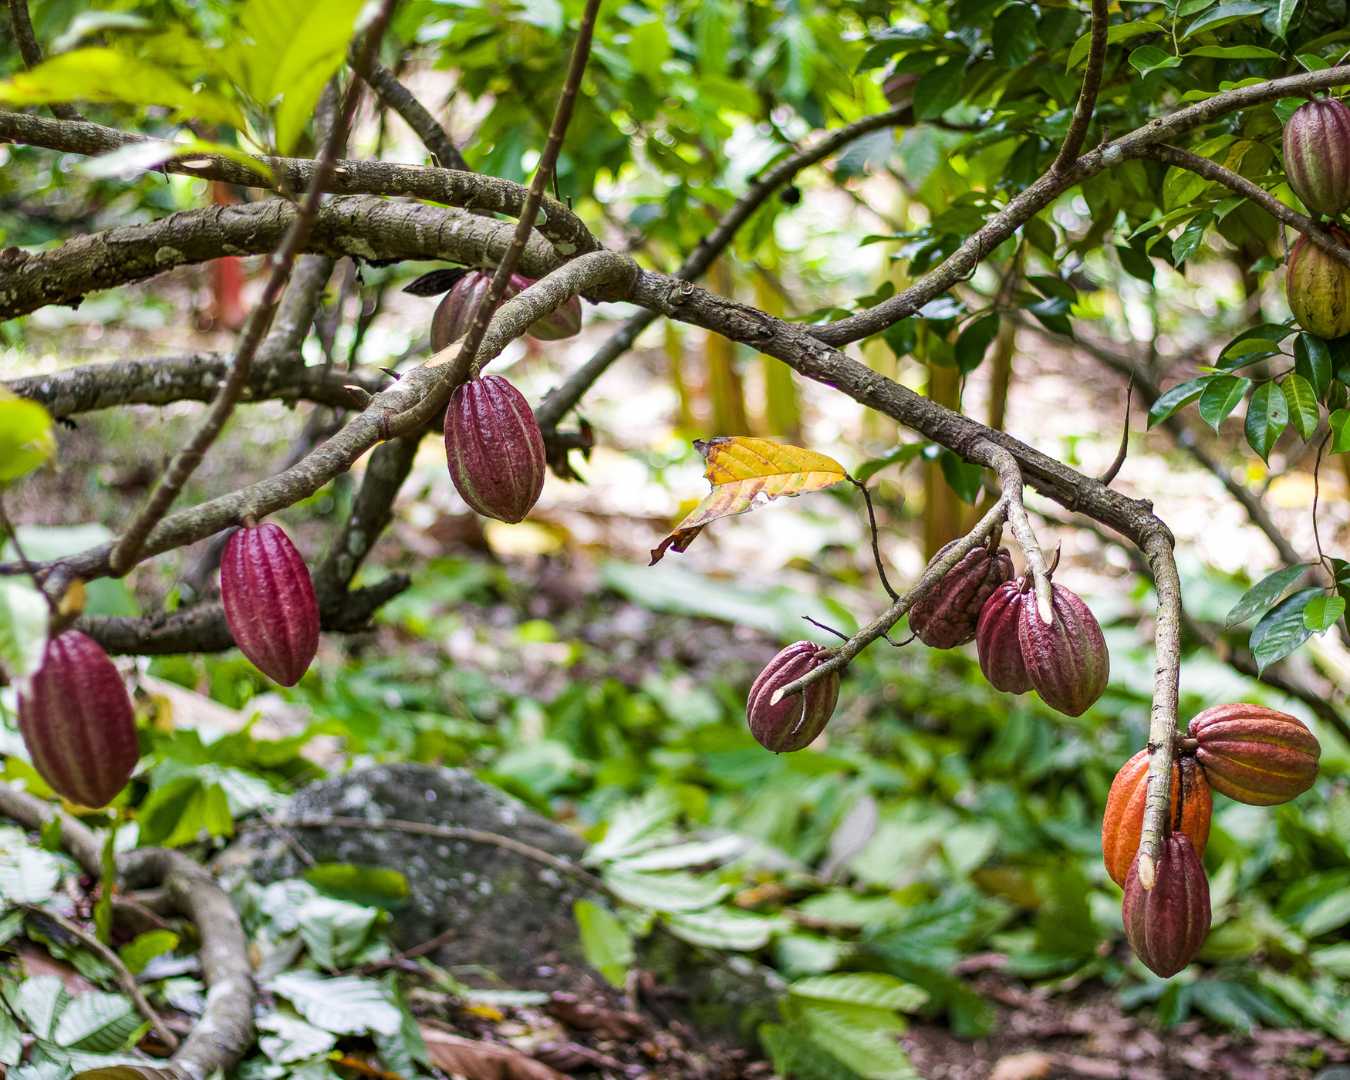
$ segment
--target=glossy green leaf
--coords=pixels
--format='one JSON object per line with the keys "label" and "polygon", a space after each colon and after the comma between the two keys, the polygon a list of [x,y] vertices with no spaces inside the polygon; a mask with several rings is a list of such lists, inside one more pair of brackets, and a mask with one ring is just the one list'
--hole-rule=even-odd
{"label": "glossy green leaf", "polygon": [[1248,407],[1245,424],[1245,432],[1248,443],[1264,460],[1268,460],[1270,451],[1289,423],[1289,412],[1284,394],[1279,386],[1273,382],[1266,382],[1257,387],[1252,394]]}
{"label": "glossy green leaf", "polygon": [[1320,418],[1320,411],[1316,393],[1311,383],[1297,372],[1292,372],[1281,381],[1280,386],[1287,404],[1290,422],[1294,428],[1305,441],[1312,438],[1317,429]]}
{"label": "glossy green leaf", "polygon": [[1318,400],[1324,400],[1332,381],[1333,367],[1330,350],[1325,341],[1315,336],[1305,333],[1300,333],[1295,340],[1294,350],[1296,367],[1295,371],[1310,383]]}
{"label": "glossy green leaf", "polygon": [[1303,577],[1310,568],[1308,564],[1300,564],[1276,570],[1248,589],[1228,614],[1226,621],[1227,628],[1232,629],[1241,625],[1256,615],[1264,612],[1274,605],[1287,589]]}
{"label": "glossy green leaf", "polygon": [[587,961],[613,986],[621,988],[625,985],[627,974],[636,957],[631,934],[621,921],[606,907],[585,899],[578,899],[573,906],[573,912],[579,928],[583,951]]}
{"label": "glossy green leaf", "polygon": [[1311,599],[1303,611],[1304,625],[1313,632],[1322,632],[1332,627],[1344,614],[1346,607],[1346,600],[1338,595],[1322,595]]}
{"label": "glossy green leaf", "polygon": [[55,455],[56,445],[52,418],[41,404],[14,395],[0,387],[0,487],[20,478],[47,463]]}
{"label": "glossy green leaf", "polygon": [[1179,409],[1199,398],[1210,380],[1210,377],[1200,377],[1176,385],[1163,392],[1150,406],[1148,414],[1148,427],[1151,428],[1166,419]]}
{"label": "glossy green leaf", "polygon": [[1222,423],[1243,399],[1252,386],[1252,380],[1244,377],[1225,375],[1212,379],[1201,394],[1197,404],[1197,410],[1202,419],[1217,432]]}
{"label": "glossy green leaf", "polygon": [[1252,631],[1249,644],[1259,671],[1287,656],[1301,646],[1313,634],[1304,623],[1304,610],[1313,599],[1324,594],[1317,588],[1308,588],[1295,593],[1283,601],[1263,617]]}

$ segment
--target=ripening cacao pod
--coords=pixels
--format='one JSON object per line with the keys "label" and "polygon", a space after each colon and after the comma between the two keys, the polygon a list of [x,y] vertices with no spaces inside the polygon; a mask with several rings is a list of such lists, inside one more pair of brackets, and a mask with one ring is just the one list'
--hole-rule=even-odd
{"label": "ripening cacao pod", "polygon": [[282,685],[292,686],[300,680],[316,655],[319,637],[319,610],[311,578],[303,558],[282,528],[266,521],[259,525],[242,527],[228,538],[220,563],[221,598],[228,627],[237,646],[260,671]]}
{"label": "ripening cacao pod", "polygon": [[1195,753],[1212,788],[1236,800],[1255,805],[1273,805],[1288,801],[1310,788],[1316,779],[1321,745],[1304,724],[1288,714],[1252,704],[1234,703],[1215,706],[1198,713],[1189,723],[1188,734],[1198,742]]}
{"label": "ripening cacao pod", "polygon": [[35,769],[57,793],[74,803],[97,809],[111,801],[130,779],[139,755],[132,703],[117,669],[98,643],[79,631],[69,629],[47,643],[42,664],[19,699],[18,718],[20,732]]}
{"label": "ripening cacao pod", "polygon": [[883,82],[882,89],[884,97],[891,106],[898,107],[910,104],[913,100],[915,87],[919,79],[919,75],[912,73],[897,73],[890,74]]}
{"label": "ripening cacao pod", "polygon": [[1053,618],[1049,624],[1042,621],[1033,592],[1028,594],[1019,612],[1018,633],[1022,657],[1031,683],[1045,703],[1068,716],[1079,716],[1098,699],[1106,687],[1109,674],[1109,654],[1100,626],[1082,599],[1062,585],[1051,584]]}
{"label": "ripening cacao pod", "polygon": [[1350,206],[1350,106],[1336,98],[1310,100],[1295,111],[1284,127],[1283,144],[1286,174],[1291,186],[1310,211],[1337,217]]}
{"label": "ripening cacao pod", "polygon": [[[934,588],[914,605],[909,614],[909,627],[925,645],[935,648],[951,648],[973,641],[983,605],[995,588],[1013,578],[1013,564],[1008,551],[1001,548],[992,555],[987,547],[981,546],[970,551],[948,571]],[[958,541],[952,541],[933,558],[938,559]]]}
{"label": "ripening cacao pod", "polygon": [[502,376],[488,375],[464,383],[453,392],[445,417],[444,437],[450,476],[461,497],[479,514],[512,523],[523,520],[539,497],[545,479],[546,461],[542,432],[526,399]]}
{"label": "ripening cacao pod", "polygon": [[776,691],[810,672],[830,657],[831,651],[810,641],[799,641],[783,649],[771,660],[754,680],[747,699],[747,719],[751,733],[764,747],[777,753],[796,751],[805,748],[824,730],[836,705],[840,682],[838,672],[832,672],[808,686],[804,691],[784,697],[775,705],[771,699]]}
{"label": "ripening cacao pod", "polygon": [[1181,833],[1173,833],[1164,838],[1157,863],[1155,884],[1151,890],[1144,889],[1138,874],[1138,855],[1131,865],[1124,888],[1122,915],[1127,938],[1136,955],[1152,971],[1164,978],[1170,977],[1184,968],[1201,948],[1209,931],[1211,912],[1208,882],[1200,859],[1189,839]]}
{"label": "ripening cacao pod", "polygon": [[[1113,781],[1108,795],[1102,828],[1103,857],[1108,874],[1119,885],[1124,886],[1132,863],[1140,845],[1145,809],[1149,753],[1146,748],[1132,756],[1119,771]],[[1187,836],[1198,855],[1203,855],[1208,840],[1212,811],[1212,800],[1205,776],[1194,756],[1185,753],[1173,761],[1170,805],[1173,829]]]}
{"label": "ripening cacao pod", "polygon": [[1029,602],[1035,604],[1028,591],[1027,579],[1004,582],[993,590],[981,609],[976,630],[976,642],[981,668],[987,680],[997,689],[1014,694],[1026,693],[1033,684],[1023,659],[1018,629],[1022,608]]}
{"label": "ripening cacao pod", "polygon": [[[438,351],[466,335],[479,302],[488,293],[493,274],[484,270],[472,270],[459,278],[439,303],[433,317],[431,329],[431,347]],[[581,301],[574,295],[560,308],[530,325],[526,333],[540,340],[558,340],[572,336],[579,332],[581,324]],[[501,302],[510,299],[534,283],[535,279],[512,273],[507,283]]]}
{"label": "ripening cacao pod", "polygon": [[[1350,333],[1350,267],[1320,248],[1305,236],[1299,236],[1288,257],[1286,273],[1286,293],[1291,310],[1301,327],[1310,333],[1327,340],[1335,339]],[[1341,244],[1350,245],[1350,233],[1332,226],[1329,230]]]}

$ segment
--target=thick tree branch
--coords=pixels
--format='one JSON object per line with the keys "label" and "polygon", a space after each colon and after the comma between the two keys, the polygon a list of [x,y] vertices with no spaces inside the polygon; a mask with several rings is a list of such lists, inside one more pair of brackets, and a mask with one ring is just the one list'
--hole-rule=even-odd
{"label": "thick tree branch", "polygon": [[[157,168],[167,172],[281,192],[306,190],[312,181],[315,162],[305,158],[259,158],[253,167],[233,159],[201,154],[184,155],[173,143],[88,122],[61,121],[27,114],[0,111],[0,141],[37,146],[62,152],[93,155],[107,153],[127,145],[149,142],[163,142],[165,159]],[[476,173],[381,162],[340,160],[323,187],[326,193],[340,195],[372,195],[409,197],[472,210],[517,216],[528,194],[521,184]],[[565,257],[601,247],[580,219],[563,204],[546,195],[535,228]]]}
{"label": "thick tree branch", "polygon": [[1104,70],[1108,35],[1108,0],[1092,0],[1090,45],[1083,82],[1067,134],[1051,167],[1052,173],[1061,173],[1068,169],[1077,157],[1083,145],[1092,120]]}
{"label": "thick tree branch", "polygon": [[[816,138],[811,145],[778,161],[757,178],[694,249],[675,272],[674,277],[686,280],[697,280],[729,245],[739,230],[773,193],[804,169],[821,161],[862,136],[884,128],[912,121],[912,105],[908,104],[868,117]],[[643,330],[659,317],[658,311],[644,310],[632,316],[600,346],[590,359],[545,396],[535,412],[547,439],[559,423],[618,357],[631,348]]]}
{"label": "thick tree branch", "polygon": [[271,329],[258,350],[257,359],[259,363],[273,362],[283,365],[287,360],[302,367],[304,363],[301,349],[321,304],[323,293],[334,267],[334,261],[330,256],[305,254],[299,258],[271,325]]}
{"label": "thick tree branch", "polygon": [[399,80],[392,71],[377,62],[372,61],[367,71],[361,73],[383,103],[405,121],[431,153],[438,168],[469,171],[469,167],[441,124]]}

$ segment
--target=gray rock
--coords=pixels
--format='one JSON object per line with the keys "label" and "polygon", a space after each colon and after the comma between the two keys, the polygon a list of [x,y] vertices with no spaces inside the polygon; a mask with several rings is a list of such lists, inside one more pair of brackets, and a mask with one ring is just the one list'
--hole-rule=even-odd
{"label": "gray rock", "polygon": [[[579,879],[520,854],[480,841],[343,825],[298,829],[283,837],[275,829],[248,833],[217,865],[226,875],[245,874],[263,883],[301,875],[305,868],[295,848],[300,845],[314,860],[394,868],[405,874],[411,891],[408,903],[394,913],[392,933],[397,946],[406,949],[449,931],[448,941],[435,958],[471,982],[471,971],[484,969],[512,987],[592,992],[604,985],[600,977],[586,966],[572,910],[577,898],[604,899]],[[472,829],[506,836],[568,860],[577,860],[586,846],[578,836],[463,771],[400,763],[359,769],[299,791],[279,818],[362,818],[373,823],[396,820]],[[742,956],[722,954],[684,944],[667,934],[656,933],[640,948],[639,965],[654,974],[659,991],[670,991],[670,1004],[704,1030],[730,1035],[749,1045],[758,1023],[774,1017],[782,983],[772,971]]]}

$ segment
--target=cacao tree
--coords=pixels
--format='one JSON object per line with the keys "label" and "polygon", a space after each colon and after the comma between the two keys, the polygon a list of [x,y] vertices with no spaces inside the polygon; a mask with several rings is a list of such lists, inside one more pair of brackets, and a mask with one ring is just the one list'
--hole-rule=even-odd
{"label": "cacao tree", "polygon": [[[0,255],[0,311],[8,341],[37,332],[44,314],[96,302],[172,271],[262,255],[244,323],[220,354],[137,357],[6,375],[0,411],[0,524],[8,535],[0,651],[29,765],[78,817],[112,803],[137,772],[136,718],[111,655],[158,656],[238,649],[267,678],[291,687],[306,677],[322,635],[355,633],[409,585],[403,574],[355,585],[429,432],[442,432],[449,483],[472,513],[511,524],[528,518],[549,483],[577,483],[605,435],[583,413],[593,387],[657,321],[679,374],[679,325],[707,332],[711,415],[736,428],[701,432],[709,495],[653,545],[652,559],[694,559],[742,513],[793,515],[777,498],[827,491],[866,517],[879,613],[837,642],[796,641],[770,658],[747,692],[746,725],[765,753],[805,752],[849,706],[849,665],[880,640],[914,649],[974,647],[992,693],[1028,694],[1066,718],[1088,714],[1116,678],[1103,628],[1040,537],[1077,528],[1105,531],[1146,578],[1153,663],[1147,735],[1103,797],[1102,852],[1122,905],[1120,929],[1141,963],[1164,979],[1184,970],[1204,946],[1211,922],[1211,790],[1260,807],[1288,802],[1314,786],[1323,747],[1301,719],[1261,704],[1214,701],[1192,718],[1181,710],[1186,658],[1201,646],[1284,692],[1339,741],[1350,737],[1336,677],[1295,655],[1318,633],[1349,641],[1350,566],[1320,529],[1318,498],[1297,537],[1276,524],[1254,481],[1306,466],[1316,491],[1325,461],[1350,452],[1350,116],[1344,2],[995,4],[751,3],[528,4],[148,2],[111,10],[14,0],[0,95],[7,247]],[[96,409],[206,403],[168,462],[148,461],[154,483],[111,521],[109,539],[54,556],[27,553],[7,509],[30,475],[59,460],[66,428]],[[1244,568],[1254,583],[1219,624],[1187,609],[1168,512],[1121,478],[1129,450],[1159,430],[1216,478],[1280,562]],[[1094,468],[1038,432],[1005,425],[1008,397],[1036,344],[1050,342],[1112,377],[1125,403],[1119,453]],[[290,458],[271,475],[207,494],[193,477],[237,414],[278,399],[306,411]],[[896,447],[858,446],[852,469],[814,448],[788,370],[907,432]],[[173,1060],[194,1076],[232,1067],[249,1046],[253,989],[238,956],[213,968],[204,1027],[234,1025],[230,1040],[185,1039]],[[210,937],[243,941],[226,899],[184,900],[210,877],[182,856],[122,852],[94,864],[105,885],[157,876]],[[91,611],[90,590],[209,541],[201,582],[146,616]],[[838,196],[869,221],[855,266],[808,272],[789,225]],[[898,525],[895,476],[915,461],[928,467],[931,560],[904,585],[880,538]],[[550,391],[533,401],[493,366],[511,349],[553,349],[612,319],[584,362],[557,366]],[[294,541],[274,519],[351,477],[360,479],[323,543]],[[1186,325],[1220,267],[1235,268],[1244,298],[1221,313],[1227,344],[1195,348]],[[368,336],[395,284],[425,309],[413,346],[400,357],[370,349]],[[417,98],[398,73],[429,61],[451,69],[467,113]],[[422,140],[423,161],[386,161],[379,141],[394,114]],[[787,270],[823,291],[788,318],[773,283]],[[748,409],[736,345],[764,359],[764,401]],[[31,827],[47,820],[20,791],[0,808]],[[755,304],[736,296],[732,265],[752,270]],[[983,423],[968,391],[987,377],[992,399]],[[1147,432],[1133,431],[1132,394],[1144,400]],[[1242,407],[1241,438],[1223,426]],[[696,419],[679,381],[683,421]]]}

